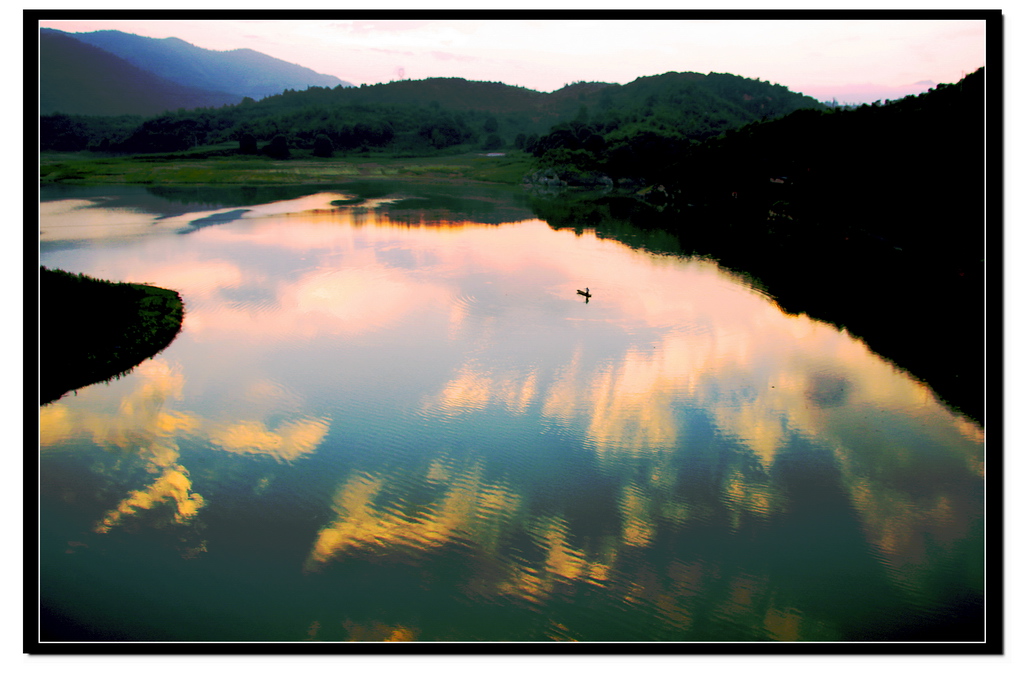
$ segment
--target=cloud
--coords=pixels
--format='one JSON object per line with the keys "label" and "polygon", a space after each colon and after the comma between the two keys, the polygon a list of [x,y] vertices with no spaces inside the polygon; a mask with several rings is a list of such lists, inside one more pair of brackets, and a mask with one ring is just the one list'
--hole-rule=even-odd
{"label": "cloud", "polygon": [[369,36],[384,33],[401,33],[420,30],[437,23],[433,21],[401,20],[395,21],[356,21],[331,24],[331,27],[338,28],[352,35]]}
{"label": "cloud", "polygon": [[923,80],[915,83],[894,86],[871,83],[859,83],[840,85],[814,85],[806,86],[799,92],[821,101],[831,101],[835,99],[841,104],[860,104],[883,100],[896,100],[911,95],[920,95],[936,85],[932,80]]}
{"label": "cloud", "polygon": [[406,50],[387,49],[371,47],[360,51],[366,51],[379,53],[396,55],[405,56],[415,56],[414,52]]}
{"label": "cloud", "polygon": [[478,62],[482,60],[481,58],[448,52],[433,51],[428,54],[439,60],[447,61],[470,62]]}

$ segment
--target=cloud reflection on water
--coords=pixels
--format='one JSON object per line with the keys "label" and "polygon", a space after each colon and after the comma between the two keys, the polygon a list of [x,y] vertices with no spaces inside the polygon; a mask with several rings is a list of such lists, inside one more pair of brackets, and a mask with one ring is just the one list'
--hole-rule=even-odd
{"label": "cloud reflection on water", "polygon": [[[181,438],[236,457],[269,457],[289,463],[329,450],[347,430],[324,411],[344,395],[379,395],[376,370],[346,370],[336,363],[351,352],[422,368],[394,373],[413,402],[373,412],[415,438],[424,419],[455,436],[459,429],[517,417],[578,439],[595,471],[610,480],[603,494],[614,517],[584,526],[572,512],[569,493],[545,509],[513,469],[485,451],[449,453],[450,444],[422,442],[420,463],[396,466],[370,456],[339,465],[327,521],[310,542],[303,570],[320,573],[359,555],[416,555],[461,547],[480,559],[459,588],[470,597],[522,600],[535,605],[595,588],[627,605],[643,605],[683,633],[699,624],[698,597],[717,596],[716,620],[752,623],[769,639],[833,638],[832,627],[777,590],[762,568],[729,566],[688,550],[686,532],[714,524],[736,535],[772,524],[795,507],[780,461],[799,450],[826,457],[870,547],[900,587],[923,587],[928,577],[922,561],[968,537],[981,511],[968,484],[985,474],[982,429],[945,411],[928,389],[872,354],[860,341],[805,316],[791,316],[711,262],[650,255],[589,234],[552,230],[539,220],[486,228],[468,224],[396,225],[378,210],[324,210],[323,196],[306,199],[301,217],[281,207],[256,208],[231,226],[208,226],[188,236],[203,245],[165,252],[154,241],[145,260],[114,259],[117,276],[178,289],[187,301],[186,321],[181,342],[113,388],[124,396],[92,410],[87,399],[105,397],[95,391],[41,409],[42,449],[76,436],[132,452],[157,478],[100,517],[99,531],[159,502],[173,503],[178,523],[189,521],[205,504],[179,459]],[[282,384],[258,367],[287,367],[301,340],[324,340],[335,360],[318,362],[317,370],[348,376],[325,394],[298,378]],[[209,410],[190,412],[192,399],[216,387],[221,373],[233,382]],[[352,624],[352,633],[413,638],[417,626],[368,627]],[[691,475],[713,441],[721,454],[704,484]],[[184,373],[174,363],[175,348],[204,365]],[[589,305],[578,301],[574,289],[587,285],[595,294]],[[557,624],[551,634],[573,639],[572,625]],[[908,476],[934,470],[934,482]]]}

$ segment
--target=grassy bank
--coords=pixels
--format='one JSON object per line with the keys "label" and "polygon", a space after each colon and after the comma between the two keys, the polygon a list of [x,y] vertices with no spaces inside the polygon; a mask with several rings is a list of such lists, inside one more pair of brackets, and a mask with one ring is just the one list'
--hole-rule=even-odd
{"label": "grassy bank", "polygon": [[521,153],[510,153],[500,157],[488,156],[480,152],[424,157],[403,157],[379,153],[364,153],[324,158],[296,153],[290,159],[276,160],[263,156],[240,155],[226,148],[208,148],[182,153],[154,155],[105,156],[90,152],[70,153],[41,153],[40,158],[40,183],[45,184],[91,185],[112,184],[151,185],[230,185],[323,184],[365,179],[446,182],[473,182],[516,184],[531,170],[531,156]]}
{"label": "grassy bank", "polygon": [[40,273],[40,404],[46,404],[77,388],[119,376],[165,348],[180,331],[183,318],[182,298],[174,291],[142,284],[117,283],[42,267]]}

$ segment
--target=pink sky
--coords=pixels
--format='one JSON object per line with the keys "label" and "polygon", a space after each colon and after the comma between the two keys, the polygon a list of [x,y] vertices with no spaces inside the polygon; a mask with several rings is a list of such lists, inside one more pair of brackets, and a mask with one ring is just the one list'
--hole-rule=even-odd
{"label": "pink sky", "polygon": [[239,20],[43,21],[39,25],[74,33],[110,29],[156,38],[177,37],[201,48],[216,50],[247,48],[357,84],[435,77],[462,77],[472,80],[496,81],[549,92],[577,80],[628,83],[637,78],[671,71],[724,72],[777,83],[820,100],[858,103],[919,93],[938,83],[954,82],[985,64],[985,25],[983,21],[914,20],[688,20],[595,20],[584,11],[578,19],[568,19],[563,11],[557,19],[509,20],[346,20],[337,17],[320,20]]}

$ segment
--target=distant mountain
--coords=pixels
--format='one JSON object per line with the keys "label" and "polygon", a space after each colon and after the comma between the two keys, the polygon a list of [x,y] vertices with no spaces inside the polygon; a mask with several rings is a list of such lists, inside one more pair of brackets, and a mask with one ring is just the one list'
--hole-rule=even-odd
{"label": "distant mountain", "polygon": [[179,84],[259,99],[291,89],[301,90],[310,86],[333,87],[337,86],[350,87],[351,83],[248,49],[217,51],[200,48],[177,38],[155,39],[112,30],[69,34],[74,38],[109,52],[140,68]]}
{"label": "distant mountain", "polygon": [[238,103],[242,97],[225,92],[206,90],[173,82],[141,69],[106,51],[80,41],[66,33],[44,29],[40,35],[40,113],[45,115],[57,112],[82,115],[154,115],[181,108],[210,107]]}

